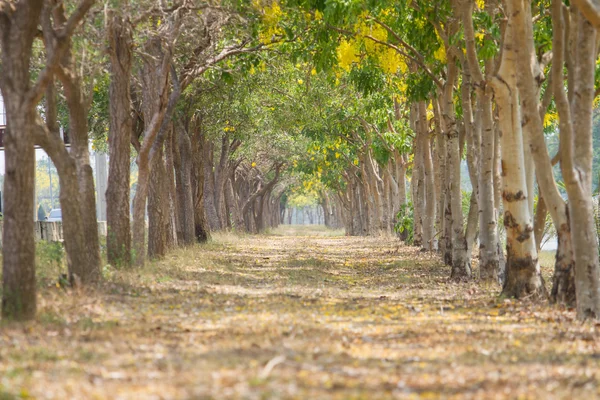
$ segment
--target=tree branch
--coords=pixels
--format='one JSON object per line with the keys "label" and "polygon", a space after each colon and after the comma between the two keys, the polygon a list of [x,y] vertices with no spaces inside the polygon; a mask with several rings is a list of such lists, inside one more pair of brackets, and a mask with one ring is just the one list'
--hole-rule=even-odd
{"label": "tree branch", "polygon": [[47,85],[51,82],[65,52],[68,48],[70,44],[70,39],[74,32],[89,10],[95,2],[95,0],[82,0],[79,5],[71,15],[62,28],[54,32],[54,36],[56,43],[52,51],[49,55],[46,65],[40,73],[36,82],[27,94],[26,101],[32,105],[39,103],[45,91]]}

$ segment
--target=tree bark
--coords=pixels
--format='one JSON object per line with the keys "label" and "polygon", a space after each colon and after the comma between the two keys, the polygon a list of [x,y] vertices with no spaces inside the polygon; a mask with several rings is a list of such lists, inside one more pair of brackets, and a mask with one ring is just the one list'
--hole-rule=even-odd
{"label": "tree bark", "polygon": [[[138,148],[137,162],[138,166],[138,181],[133,203],[133,243],[136,266],[143,266],[146,258],[146,226],[145,219],[150,181],[150,174],[156,158],[156,153],[163,145],[158,138],[169,107],[171,103],[167,101],[169,87],[168,83],[170,63],[171,58],[169,53],[163,52],[158,38],[154,37],[149,39],[145,47],[146,52],[156,57],[145,56],[140,78],[142,82],[144,126],[143,143]],[[158,149],[153,149],[156,143]]]}
{"label": "tree bark", "polygon": [[[3,272],[2,317],[8,319],[25,320],[34,318],[36,311],[35,242],[32,218],[34,207],[33,201],[34,191],[35,157],[33,138],[34,120],[35,122],[33,107],[24,106],[22,93],[28,91],[29,54],[22,58],[14,53],[14,60],[7,60],[9,51],[3,46],[3,74],[4,74],[2,90],[6,107],[7,123],[4,139],[5,170],[4,191],[3,248]],[[34,20],[37,12],[21,7],[18,12],[28,14],[25,18]],[[12,92],[5,83],[7,78],[11,78],[13,84],[19,85],[21,90]],[[29,32],[22,32],[26,37]],[[21,69],[25,74],[15,69]],[[25,52],[27,48],[19,50]]]}
{"label": "tree bark", "polygon": [[130,140],[134,123],[131,114],[131,92],[130,85],[132,65],[132,34],[128,22],[122,18],[113,14],[110,18],[108,28],[110,61],[111,69],[111,81],[109,89],[110,115],[109,140],[109,153],[110,159],[107,192],[107,257],[109,264],[127,267],[131,265],[130,187]]}
{"label": "tree bark", "polygon": [[178,216],[177,213],[177,208],[175,180],[174,159],[174,138],[176,134],[174,128],[173,121],[169,125],[169,131],[168,136],[165,140],[165,178],[164,182],[165,198],[166,202],[164,206],[167,213],[167,218],[165,226],[166,232],[166,245],[167,249],[175,249],[178,245],[178,241],[176,229]]}
{"label": "tree bark", "polygon": [[422,101],[418,104],[419,110],[421,145],[420,147],[422,154],[421,158],[423,162],[423,180],[425,196],[424,195],[425,205],[423,212],[423,244],[424,248],[430,251],[435,250],[434,239],[436,235],[435,230],[436,201],[435,197],[433,164],[430,144],[429,133],[427,126],[426,102]]}
{"label": "tree bark", "polygon": [[215,184],[214,161],[214,144],[205,138],[205,143],[203,147],[204,151],[204,197],[206,214],[212,231],[220,230],[222,227],[218,214],[215,201],[215,193],[216,189]]}
{"label": "tree bark", "polygon": [[[62,223],[64,244],[67,253],[68,273],[68,279],[73,284],[76,278],[82,281],[81,277],[87,278],[88,263],[81,209],[79,188],[75,161],[68,152],[60,135],[57,113],[56,91],[54,83],[50,83],[46,91],[45,108],[46,130],[40,120],[36,131],[35,142],[43,148],[55,164],[59,176],[60,194],[60,204],[64,214]],[[93,273],[93,268],[89,269]]]}
{"label": "tree bark", "polygon": [[454,103],[452,98],[454,83],[457,77],[457,70],[455,56],[448,56],[448,79],[444,86],[443,100],[440,105],[442,108],[447,138],[447,152],[446,167],[448,171],[448,180],[450,200],[450,209],[448,214],[451,216],[452,264],[451,278],[457,280],[463,280],[471,277],[470,257],[467,253],[467,244],[463,229],[462,198],[460,179],[460,158],[459,131],[455,119]]}
{"label": "tree bark", "polygon": [[174,132],[174,159],[176,178],[176,196],[178,205],[177,209],[178,213],[178,236],[180,243],[186,246],[193,244],[195,240],[194,215],[194,204],[191,178],[192,172],[192,168],[191,141],[188,134],[182,127],[178,127]]}
{"label": "tree bark", "polygon": [[163,157],[162,148],[157,155],[154,166],[151,168],[148,197],[148,256],[152,259],[161,259],[166,255],[167,247],[167,225],[168,211],[166,208],[167,201],[166,197],[168,194],[165,190],[165,184],[166,172]]}
{"label": "tree bark", "polygon": [[592,114],[594,94],[594,77],[596,54],[595,42],[597,33],[590,23],[582,17],[577,9],[572,9],[570,24],[572,45],[577,43],[576,47],[572,47],[568,65],[569,93],[572,97],[572,102],[567,98],[561,76],[558,71],[562,71],[564,56],[568,54],[566,46],[565,20],[569,15],[564,15],[562,1],[553,0],[552,10],[554,35],[553,47],[556,54],[553,69],[557,68],[553,79],[556,104],[559,115],[561,166],[569,199],[569,211],[573,248],[575,256],[575,283],[578,319],[600,318],[600,276],[598,254],[591,192],[592,184]]}
{"label": "tree bark", "polygon": [[42,93],[36,93],[30,82],[30,60],[32,53],[32,45],[36,34],[43,2],[39,0],[29,0],[12,4],[0,10],[0,29],[2,74],[0,74],[0,85],[6,109],[7,126],[4,138],[5,154],[3,250],[2,262],[3,266],[2,317],[6,319],[26,320],[35,318],[36,308],[35,246],[32,218],[34,210],[33,198],[34,194],[35,156],[34,146],[35,108],[39,99],[32,100],[30,96],[41,96]]}
{"label": "tree bark", "polygon": [[211,239],[210,230],[210,226],[207,219],[204,204],[204,182],[205,178],[204,171],[204,138],[199,126],[196,126],[193,134],[191,138],[192,150],[191,162],[192,170],[192,185],[194,205],[194,232],[196,239],[199,243],[205,243]]}
{"label": "tree bark", "polygon": [[537,297],[545,297],[545,288],[542,281],[535,243],[532,233],[533,227],[529,205],[523,145],[523,139],[517,89],[517,58],[515,37],[516,33],[515,24],[520,23],[514,15],[524,12],[511,0],[507,2],[509,17],[503,41],[502,56],[498,73],[492,82],[495,92],[499,113],[502,145],[502,160],[504,221],[507,237],[507,260],[506,277],[503,289],[503,296],[521,298],[530,296]]}

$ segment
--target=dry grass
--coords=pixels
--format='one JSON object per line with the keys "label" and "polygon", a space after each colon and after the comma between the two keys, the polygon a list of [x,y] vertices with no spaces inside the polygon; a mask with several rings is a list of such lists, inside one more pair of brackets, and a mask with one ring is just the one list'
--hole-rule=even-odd
{"label": "dry grass", "polygon": [[355,399],[412,398],[599,398],[600,357],[598,325],[575,323],[573,312],[531,303],[497,299],[498,286],[483,287],[475,282],[457,284],[447,281],[449,271],[433,256],[399,244],[391,238],[344,238],[340,233],[302,227],[294,232],[285,227],[266,236],[215,235],[213,243],[175,252],[141,271],[108,270],[106,284],[92,293],[80,294],[49,287],[40,294],[39,320],[26,324],[5,324],[0,327],[0,399],[26,397],[66,399],[201,399],[324,398]]}

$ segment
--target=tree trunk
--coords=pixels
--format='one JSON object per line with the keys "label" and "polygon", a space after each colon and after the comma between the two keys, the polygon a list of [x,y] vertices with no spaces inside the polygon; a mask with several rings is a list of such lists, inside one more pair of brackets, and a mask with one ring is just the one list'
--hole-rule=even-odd
{"label": "tree trunk", "polygon": [[454,103],[452,99],[454,83],[457,77],[457,69],[455,57],[448,57],[448,79],[444,86],[443,100],[440,104],[444,122],[445,132],[447,136],[447,150],[446,167],[448,171],[449,198],[449,210],[446,211],[450,217],[452,252],[452,265],[451,278],[457,280],[467,279],[471,277],[470,257],[467,253],[467,243],[464,234],[460,178],[460,156],[459,133],[455,119]]}
{"label": "tree trunk", "polygon": [[497,214],[494,192],[494,133],[491,96],[490,89],[479,91],[478,99],[482,112],[482,129],[481,156],[479,162],[479,191],[480,217],[479,221],[480,231],[480,246],[479,251],[480,265],[479,269],[480,275],[480,279],[484,281],[498,281],[499,263],[498,245],[499,247]]}
{"label": "tree trunk", "polygon": [[[51,83],[46,90],[45,113],[47,132],[41,132],[43,126],[38,127],[36,138],[36,144],[40,145],[54,162],[59,176],[60,194],[60,204],[64,215],[62,223],[64,244],[67,253],[68,273],[68,278],[71,283],[86,276],[88,268],[87,247],[86,249],[80,202],[80,196],[75,162],[67,150],[61,138],[58,123],[56,93],[55,84]],[[93,274],[93,268],[89,269]]]}
{"label": "tree trunk", "polygon": [[[206,216],[204,205],[204,162],[203,153],[204,139],[200,128],[195,120],[192,132],[191,138],[191,152],[189,160],[191,171],[190,179],[191,177],[193,200],[194,233],[196,240],[200,243],[205,243],[211,239],[210,228]],[[182,163],[184,163],[184,156],[182,152]]]}
{"label": "tree trunk", "polygon": [[99,281],[101,277],[100,265],[101,261],[96,206],[96,199],[93,172],[90,161],[86,100],[82,91],[83,87],[82,77],[73,72],[69,73],[65,72],[77,70],[69,52],[68,55],[57,70],[57,74],[63,86],[64,92],[69,113],[69,132],[71,139],[71,148],[70,155],[74,158],[76,167],[79,192],[79,204],[86,249],[86,255],[88,259],[83,276],[79,276],[80,281],[85,284]]}
{"label": "tree trunk", "polygon": [[192,171],[192,155],[191,142],[189,136],[183,128],[177,128],[174,133],[176,139],[174,147],[174,160],[176,176],[176,188],[178,205],[177,210],[179,214],[178,218],[180,229],[180,242],[184,245],[189,245],[193,244],[195,240],[193,186],[191,181]]}
{"label": "tree trunk", "polygon": [[[35,317],[36,309],[35,246],[32,218],[34,207],[33,201],[34,191],[35,157],[33,138],[34,120],[33,110],[22,109],[17,93],[12,93],[3,85],[3,91],[8,123],[4,138],[5,173],[4,188],[3,252],[3,278],[2,317],[8,319],[27,320]],[[28,72],[28,64],[18,66]],[[6,68],[7,59],[3,59],[3,67]]]}
{"label": "tree trunk", "polygon": [[507,238],[507,261],[506,276],[503,289],[503,296],[521,298],[531,296],[538,297],[545,296],[545,288],[542,281],[535,243],[532,233],[533,227],[529,206],[521,124],[517,88],[517,76],[515,32],[515,15],[522,11],[515,8],[512,1],[508,1],[509,11],[509,17],[503,44],[501,64],[497,75],[492,82],[494,88],[499,112],[502,147],[502,159],[504,222]]}
{"label": "tree trunk", "polygon": [[206,214],[210,225],[210,229],[214,231],[221,229],[221,222],[220,222],[215,202],[215,190],[214,157],[214,144],[205,138],[204,151],[204,197]]}
{"label": "tree trunk", "polygon": [[438,162],[440,171],[439,180],[439,193],[437,214],[439,215],[439,230],[441,234],[439,241],[439,250],[446,265],[452,265],[452,248],[450,224],[451,216],[449,205],[449,193],[448,189],[449,173],[447,167],[447,157],[448,153],[447,146],[447,137],[444,126],[444,120],[442,116],[438,99],[433,100],[433,108],[437,139],[436,148],[437,146]]}
{"label": "tree trunk", "polygon": [[[559,246],[556,259],[554,283],[552,293],[552,300],[570,303],[574,304],[575,296],[573,277],[573,271],[574,263],[567,207],[559,192],[553,176],[552,165],[544,140],[542,116],[546,112],[540,108],[538,82],[541,71],[534,56],[534,47],[533,28],[530,17],[531,11],[529,4],[524,4],[524,12],[517,17],[518,21],[515,25],[515,39],[517,58],[519,65],[518,85],[523,113],[523,120],[522,127],[527,133],[527,144],[536,167],[540,191],[545,203],[547,203],[559,237]],[[562,71],[557,71],[556,77],[562,86]],[[528,194],[531,186],[528,181]],[[532,206],[530,201],[530,211]]]}
{"label": "tree trunk", "polygon": [[435,224],[436,204],[434,184],[434,178],[433,165],[430,144],[429,134],[427,124],[426,103],[422,101],[418,103],[419,110],[420,128],[421,144],[420,149],[422,154],[421,158],[423,162],[423,180],[425,196],[424,195],[425,205],[422,218],[423,224],[423,247],[430,251],[435,250],[434,242],[435,234]]}
{"label": "tree trunk", "polygon": [[166,254],[167,247],[166,238],[167,233],[166,231],[168,212],[165,206],[167,203],[166,196],[169,194],[165,192],[165,178],[166,172],[163,157],[162,148],[155,161],[157,163],[151,168],[148,198],[148,256],[152,259],[162,259]]}
{"label": "tree trunk", "polygon": [[421,131],[421,124],[419,114],[419,108],[417,103],[411,104],[411,123],[415,136],[413,171],[411,180],[413,204],[413,245],[419,247],[423,247],[423,222],[425,211],[425,191],[424,176],[423,143]]}
{"label": "tree trunk", "polygon": [[111,81],[109,89],[110,114],[109,141],[109,154],[110,158],[108,182],[106,195],[107,201],[107,258],[109,263],[116,266],[123,266],[127,267],[131,265],[130,191],[130,143],[133,125],[133,120],[131,114],[131,94],[130,85],[132,65],[132,34],[128,24],[120,16],[112,15],[109,24],[109,50],[111,70]]}
{"label": "tree trunk", "polygon": [[165,198],[166,202],[164,206],[167,213],[166,216],[167,220],[165,225],[166,233],[166,245],[167,249],[175,249],[178,245],[178,240],[176,230],[178,216],[177,214],[175,178],[174,163],[174,140],[175,134],[173,123],[170,123],[169,132],[168,136],[165,141],[165,177],[164,182]]}
{"label": "tree trunk", "polygon": [[[594,93],[594,76],[596,56],[595,42],[597,33],[591,24],[573,7],[571,11],[571,21],[567,25],[564,21],[568,16],[563,13],[562,2],[553,0],[552,11],[554,35],[553,47],[556,54],[556,68],[553,77],[560,77],[554,81],[555,100],[559,114],[561,165],[569,199],[570,224],[575,261],[575,283],[577,307],[577,315],[579,319],[600,318],[600,278],[597,237],[595,227],[592,200],[592,161],[593,157],[592,132],[592,116]],[[562,68],[565,54],[569,54],[568,70],[570,102],[567,97],[562,80]],[[572,41],[566,42],[565,25],[570,26]],[[566,46],[569,42],[577,45],[570,49],[570,54]]]}
{"label": "tree trunk", "polygon": [[156,36],[147,40],[144,50],[153,57],[144,57],[144,64],[140,74],[143,95],[142,110],[144,118],[144,126],[143,141],[141,145],[132,138],[132,142],[137,146],[138,181],[133,203],[133,244],[136,266],[143,266],[146,258],[146,247],[145,243],[146,229],[145,215],[149,189],[151,169],[156,162],[157,156],[163,146],[160,134],[164,132],[164,118],[171,119],[166,113],[171,113],[174,106],[171,101],[167,101],[169,87],[168,82],[170,63],[171,58],[169,53],[165,53],[162,49],[160,40]]}
{"label": "tree trunk", "polygon": [[[472,253],[472,249],[478,233],[479,206],[478,202],[479,190],[478,177],[479,173],[478,169],[480,145],[481,123],[481,114],[477,109],[474,116],[472,107],[471,76],[469,65],[463,61],[463,78],[461,88],[461,102],[463,110],[463,121],[462,128],[464,129],[467,147],[467,164],[470,181],[472,185],[472,189],[466,227],[465,238],[467,246],[467,253],[469,257]],[[462,147],[459,152],[462,154]]]}

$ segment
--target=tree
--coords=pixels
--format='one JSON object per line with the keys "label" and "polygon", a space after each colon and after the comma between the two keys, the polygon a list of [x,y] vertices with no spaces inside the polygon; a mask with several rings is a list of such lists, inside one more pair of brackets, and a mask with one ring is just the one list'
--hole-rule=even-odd
{"label": "tree", "polygon": [[44,3],[40,0],[24,0],[16,3],[5,1],[0,4],[0,29],[2,33],[1,50],[2,70],[0,85],[6,108],[7,126],[5,137],[5,153],[6,173],[4,189],[3,284],[2,312],[3,318],[30,319],[34,317],[36,312],[35,263],[34,254],[35,248],[32,222],[35,160],[34,146],[34,136],[36,128],[36,107],[53,76],[67,48],[70,37],[93,3],[93,0],[83,0],[65,23],[61,27],[61,33],[54,44],[54,53],[47,61],[35,82],[31,82],[30,72],[33,42],[37,34],[41,11]]}

